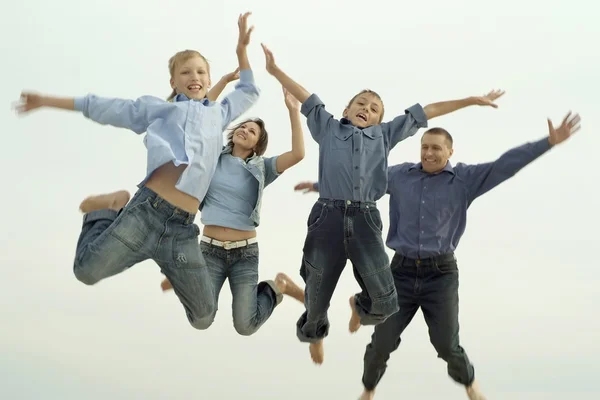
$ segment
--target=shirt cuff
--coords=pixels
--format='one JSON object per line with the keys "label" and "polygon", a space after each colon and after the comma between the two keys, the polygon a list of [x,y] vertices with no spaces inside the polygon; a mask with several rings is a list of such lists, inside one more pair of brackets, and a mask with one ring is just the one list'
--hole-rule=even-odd
{"label": "shirt cuff", "polygon": [[413,117],[420,128],[426,128],[428,125],[427,117],[423,108],[419,103],[418,103],[414,105],[405,110],[406,113],[410,113]]}
{"label": "shirt cuff", "polygon": [[319,189],[319,184],[318,182],[314,182],[313,185],[313,189],[317,191],[318,193]]}
{"label": "shirt cuff", "polygon": [[74,98],[74,110],[76,111],[83,112],[84,107],[86,102],[86,97],[78,97]]}
{"label": "shirt cuff", "polygon": [[280,156],[275,156],[268,159],[269,164],[271,164],[267,167],[270,168],[274,176],[277,177],[281,175],[282,174],[278,172],[277,167],[277,158]]}
{"label": "shirt cuff", "polygon": [[550,150],[550,149],[554,146],[550,144],[549,139],[547,136],[533,143],[534,152],[537,154],[541,155]]}
{"label": "shirt cuff", "polygon": [[317,95],[313,93],[304,101],[301,107],[301,113],[305,116],[306,116],[316,107],[320,105],[325,105]]}
{"label": "shirt cuff", "polygon": [[240,77],[239,81],[240,83],[249,84],[255,84],[253,73],[254,72],[250,69],[244,69],[239,72]]}

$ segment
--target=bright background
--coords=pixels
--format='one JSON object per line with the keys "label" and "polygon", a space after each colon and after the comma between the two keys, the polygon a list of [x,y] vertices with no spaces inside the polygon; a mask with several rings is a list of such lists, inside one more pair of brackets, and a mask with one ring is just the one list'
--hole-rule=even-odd
{"label": "bright background", "polygon": [[[558,121],[571,109],[582,114],[583,128],[579,135],[535,162],[515,177],[475,202],[457,255],[461,272],[461,341],[475,365],[477,376],[490,399],[597,399],[600,350],[598,312],[598,233],[597,161],[599,114],[598,51],[600,7],[587,0],[516,1],[434,0],[423,2],[369,1],[159,1],[155,0],[51,1],[8,2],[0,15],[2,133],[0,263],[4,287],[0,293],[0,399],[355,399],[361,391],[362,356],[373,328],[363,328],[353,337],[347,332],[348,296],[358,288],[348,267],[341,280],[330,309],[331,333],[325,343],[326,361],[322,367],[312,366],[307,347],[295,338],[295,323],[303,307],[288,299],[254,337],[238,337],[231,323],[231,295],[225,285],[216,323],[205,333],[190,328],[176,296],[160,292],[161,274],[153,262],[146,262],[117,277],[87,288],[72,276],[72,261],[82,219],[76,207],[86,195],[125,188],[133,192],[146,171],[142,138],[125,130],[103,127],[69,112],[43,111],[18,119],[9,107],[23,89],[58,95],[96,94],[134,98],[145,94],[166,97],[170,92],[167,60],[177,51],[188,48],[199,49],[210,60],[214,81],[236,67],[237,14],[251,9],[256,30],[248,53],[263,97],[248,115],[264,118],[271,133],[268,156],[290,149],[289,123],[279,84],[265,72],[260,42],[269,44],[280,66],[309,90],[317,92],[332,113],[340,116],[347,101],[362,88],[371,88],[383,95],[387,120],[412,105],[482,94],[495,87],[507,90],[497,109],[470,108],[429,123],[447,128],[456,138],[453,160],[471,163],[493,160],[507,149],[547,135],[546,116]],[[293,193],[292,186],[300,180],[316,180],[318,148],[306,130],[307,158],[267,189],[259,235],[261,246],[261,278],[270,278],[282,270],[297,278],[307,216],[316,196]],[[451,382],[428,340],[426,325],[419,313],[408,329],[377,392],[377,399],[464,399],[464,390]],[[420,133],[393,149],[390,164],[418,160]],[[379,202],[387,232],[387,197]]]}

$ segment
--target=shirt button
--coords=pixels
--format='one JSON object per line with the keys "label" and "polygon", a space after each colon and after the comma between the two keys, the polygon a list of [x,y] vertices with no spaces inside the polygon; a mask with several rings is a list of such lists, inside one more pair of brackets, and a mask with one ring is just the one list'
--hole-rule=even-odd
{"label": "shirt button", "polygon": [[358,149],[355,149],[355,152],[358,152]]}
{"label": "shirt button", "polygon": [[357,186],[355,186],[354,189],[357,190],[360,188]]}
{"label": "shirt button", "polygon": [[423,247],[423,244],[421,244],[420,247]]}
{"label": "shirt button", "polygon": [[424,234],[424,231],[421,231],[421,234]]}
{"label": "shirt button", "polygon": [[421,216],[421,219],[424,219],[424,216]]}
{"label": "shirt button", "polygon": [[348,199],[346,202],[347,205],[350,205],[351,203],[350,199],[349,201]]}
{"label": "shirt button", "polygon": [[424,204],[425,202],[423,199],[422,203]]}
{"label": "shirt button", "polygon": [[358,166],[355,166],[354,168],[355,170],[358,169]]}
{"label": "shirt button", "polygon": [[424,185],[424,189],[427,189],[426,185],[425,187]]}

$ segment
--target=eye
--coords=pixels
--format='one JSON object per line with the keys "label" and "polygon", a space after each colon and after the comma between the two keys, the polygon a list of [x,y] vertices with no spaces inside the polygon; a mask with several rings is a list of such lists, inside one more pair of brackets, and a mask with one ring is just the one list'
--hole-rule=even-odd
{"label": "eye", "polygon": [[189,71],[182,71],[181,74],[184,75],[189,74]]}

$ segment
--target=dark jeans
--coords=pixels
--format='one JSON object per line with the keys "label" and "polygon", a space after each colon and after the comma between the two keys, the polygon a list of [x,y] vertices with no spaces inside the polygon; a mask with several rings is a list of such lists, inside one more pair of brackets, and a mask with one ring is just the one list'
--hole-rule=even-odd
{"label": "dark jeans", "polygon": [[374,325],[383,321],[398,310],[396,291],[382,237],[382,224],[379,212],[374,202],[355,202],[340,200],[319,199],[313,207],[308,219],[308,231],[303,250],[303,259],[300,273],[305,282],[305,311],[297,322],[297,336],[303,342],[316,342],[326,337],[329,329],[327,313],[334,290],[348,259],[352,262],[355,277],[362,290],[355,297],[355,305],[363,325]]}
{"label": "dark jeans", "polygon": [[384,374],[391,353],[397,349],[401,341],[400,336],[411,321],[420,306],[429,329],[430,339],[440,358],[447,362],[448,375],[455,381],[466,386],[470,385],[474,379],[474,369],[459,341],[459,323],[458,319],[459,305],[458,291],[459,283],[459,275],[456,260],[452,254],[431,259],[415,260],[396,254],[392,260],[391,267],[397,289],[400,311],[375,328],[371,342],[366,348],[364,360],[363,386],[368,390],[373,390]]}

